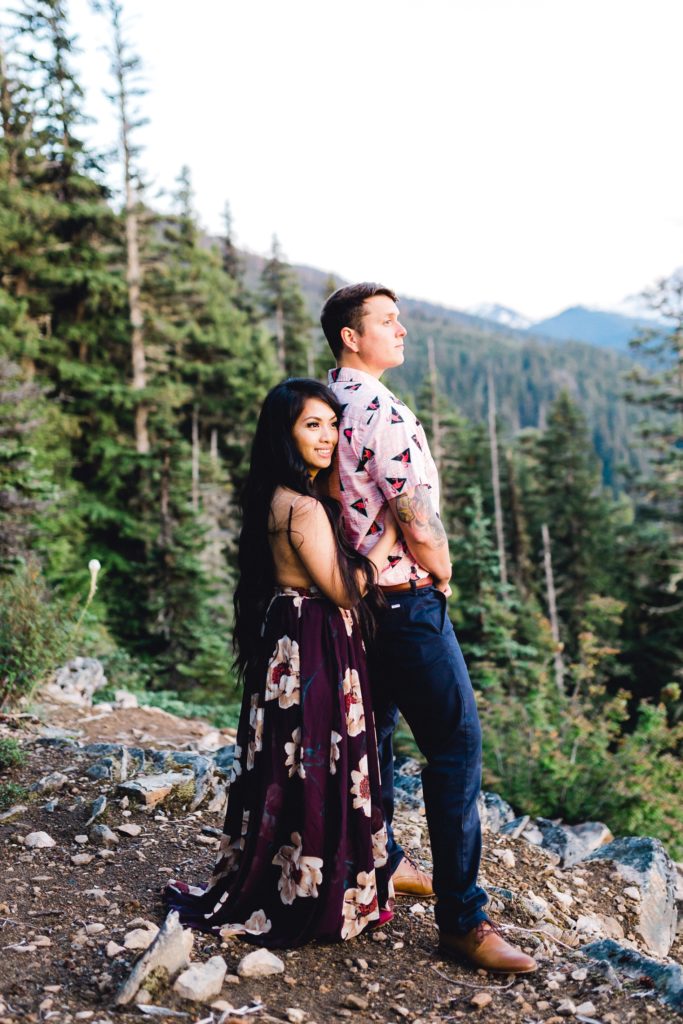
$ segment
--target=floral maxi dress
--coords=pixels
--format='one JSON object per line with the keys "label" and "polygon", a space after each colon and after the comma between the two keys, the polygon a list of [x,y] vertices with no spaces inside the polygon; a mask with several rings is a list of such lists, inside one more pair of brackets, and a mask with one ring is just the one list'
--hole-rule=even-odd
{"label": "floral maxi dress", "polygon": [[375,733],[367,683],[364,649],[357,620],[351,612],[339,608],[314,589],[277,588],[264,622],[261,660],[247,676],[239,725],[224,830],[212,878],[206,889],[171,880],[165,890],[166,905],[179,912],[182,923],[208,932],[240,935],[266,947],[292,947],[312,939],[333,940],[355,937],[368,923],[379,921],[380,909],[389,906],[391,883],[387,857]]}

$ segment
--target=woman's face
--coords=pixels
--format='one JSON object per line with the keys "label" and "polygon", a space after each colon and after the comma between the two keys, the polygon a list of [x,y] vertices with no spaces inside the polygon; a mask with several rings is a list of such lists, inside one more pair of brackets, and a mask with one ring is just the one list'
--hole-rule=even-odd
{"label": "woman's face", "polygon": [[292,438],[312,479],[320,470],[329,468],[338,438],[338,423],[336,415],[329,405],[317,398],[307,398],[300,414],[292,428]]}

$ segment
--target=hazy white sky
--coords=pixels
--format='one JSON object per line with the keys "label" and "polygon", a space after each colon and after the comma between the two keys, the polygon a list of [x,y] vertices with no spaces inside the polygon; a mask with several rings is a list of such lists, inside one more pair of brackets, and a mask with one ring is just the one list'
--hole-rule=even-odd
{"label": "hazy white sky", "polygon": [[[677,0],[320,0],[124,0],[130,37],[145,63],[149,93],[141,103],[151,123],[140,132],[146,167],[156,188],[170,188],[183,162],[191,167],[201,222],[218,232],[225,200],[231,203],[238,244],[265,253],[276,231],[288,258],[356,279],[379,279],[404,293],[460,307],[496,300],[537,319],[577,303],[610,306],[683,263],[683,134],[681,130],[683,3]],[[78,61],[98,144],[115,141],[115,116],[100,94],[107,83],[107,60],[99,48],[107,36],[105,20],[90,13],[87,0],[69,0],[72,23],[84,51]]]}

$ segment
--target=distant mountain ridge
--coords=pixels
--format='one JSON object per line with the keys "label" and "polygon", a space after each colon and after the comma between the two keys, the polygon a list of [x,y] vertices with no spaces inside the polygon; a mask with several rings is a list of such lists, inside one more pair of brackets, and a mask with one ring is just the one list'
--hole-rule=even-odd
{"label": "distant mountain ridge", "polygon": [[[487,374],[493,372],[501,437],[527,429],[544,429],[550,407],[561,391],[565,389],[586,417],[593,445],[602,465],[603,483],[619,490],[623,466],[637,472],[644,466],[643,455],[636,442],[634,429],[639,413],[623,399],[624,375],[634,364],[627,351],[583,341],[565,340],[541,332],[539,325],[523,330],[465,311],[401,295],[400,300],[402,319],[408,329],[405,364],[387,373],[387,384],[421,413],[419,396],[428,375],[428,339],[433,340],[439,389],[447,399],[471,421],[485,425],[487,413]],[[307,265],[293,265],[315,325],[330,288],[348,283],[338,276]],[[257,291],[261,272],[266,261],[263,257],[243,252],[246,285]],[[333,362],[320,328],[313,333],[314,358],[320,374]]]}
{"label": "distant mountain ridge", "polygon": [[580,341],[599,347],[628,353],[630,340],[645,329],[653,327],[653,320],[637,319],[617,312],[593,309],[582,306],[573,306],[554,316],[531,324],[528,329],[529,334],[562,340]]}

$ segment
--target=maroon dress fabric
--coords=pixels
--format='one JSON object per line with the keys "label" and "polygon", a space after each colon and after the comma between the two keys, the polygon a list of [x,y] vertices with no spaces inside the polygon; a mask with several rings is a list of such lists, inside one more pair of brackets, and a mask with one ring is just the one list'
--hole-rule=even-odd
{"label": "maroon dress fabric", "polygon": [[292,947],[312,939],[348,939],[358,934],[368,923],[379,921],[380,909],[389,906],[391,883],[386,851],[386,832],[382,815],[376,742],[366,674],[364,647],[355,615],[339,608],[314,589],[278,588],[269,606],[263,629],[262,658],[246,680],[224,828],[214,872],[207,889],[172,880],[164,890],[168,907],[179,911],[183,924],[214,933],[236,934],[267,947]]}

